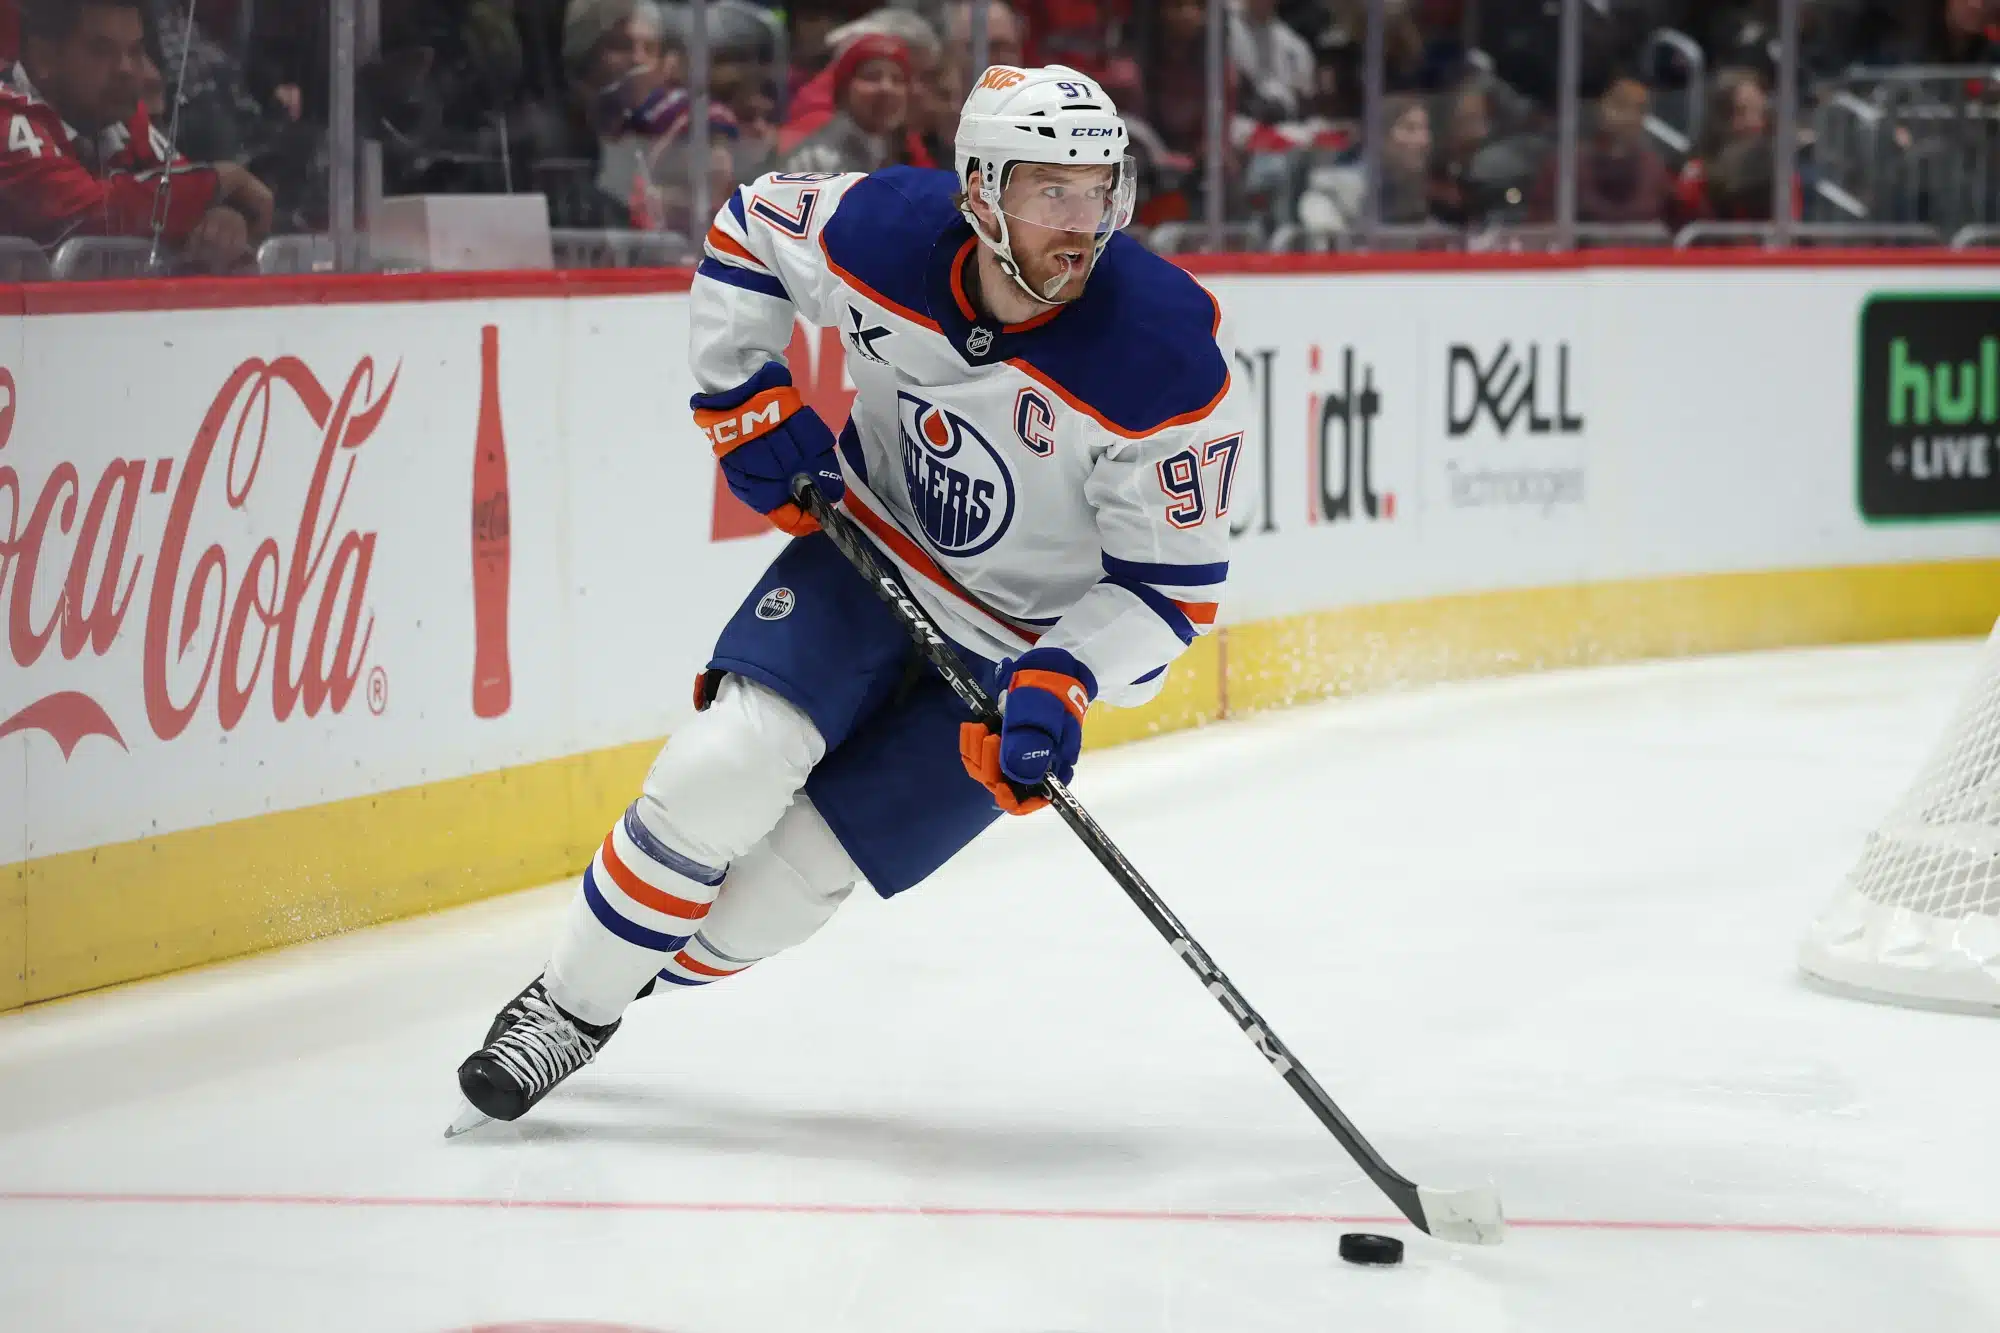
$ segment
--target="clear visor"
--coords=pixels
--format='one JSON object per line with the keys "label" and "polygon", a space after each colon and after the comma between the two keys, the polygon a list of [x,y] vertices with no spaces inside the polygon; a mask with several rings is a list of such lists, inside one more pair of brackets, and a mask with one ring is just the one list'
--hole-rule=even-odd
{"label": "clear visor", "polygon": [[1114,164],[1085,167],[1024,162],[1011,164],[1005,176],[999,209],[1011,220],[1042,228],[1104,238],[1130,224],[1136,189],[1136,176],[1129,156]]}

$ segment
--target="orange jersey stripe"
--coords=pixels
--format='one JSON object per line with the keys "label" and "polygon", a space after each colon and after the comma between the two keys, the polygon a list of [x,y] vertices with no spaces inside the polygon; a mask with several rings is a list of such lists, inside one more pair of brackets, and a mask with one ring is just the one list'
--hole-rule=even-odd
{"label": "orange jersey stripe", "polygon": [[1233,379],[1226,373],[1224,383],[1213,398],[1203,406],[1161,422],[1147,430],[1133,431],[1118,425],[1022,358],[1011,358],[1008,363],[1055,393],[1068,405],[1090,417],[1112,433],[1127,439],[1144,439],[1164,430],[1202,420],[1211,414],[1227,395]]}
{"label": "orange jersey stripe", "polygon": [[902,317],[936,332],[942,333],[941,326],[934,320],[888,298],[861,281],[834,261],[826,245],[825,235],[823,231],[820,238],[821,248],[830,270],[857,291],[884,307],[894,311]]}
{"label": "orange jersey stripe", "polygon": [[894,524],[871,510],[858,496],[853,486],[849,486],[844,504],[860,523],[899,558],[924,577],[977,611],[1001,624],[1030,643],[1038,641],[1041,634],[1017,625],[1006,617],[985,606],[960,586]]}
{"label": "orange jersey stripe", "polygon": [[[967,239],[951,263],[951,287],[954,298],[962,316],[969,322],[975,322],[980,318],[971,303],[964,282],[964,271],[977,241],[976,237]],[[1063,306],[1058,303],[1020,323],[1001,325],[1002,332],[1012,334],[1027,332],[1048,323],[1063,311]]]}
{"label": "orange jersey stripe", "polygon": [[612,835],[608,834],[600,850],[606,871],[620,890],[632,901],[651,910],[688,921],[699,921],[709,913],[711,905],[682,899],[655,888],[633,873],[618,856]]}
{"label": "orange jersey stripe", "polygon": [[706,237],[707,244],[717,250],[743,260],[755,266],[759,272],[769,272],[768,267],[752,252],[740,242],[717,226],[712,226]]}
{"label": "orange jersey stripe", "polygon": [[1219,608],[1218,603],[1195,603],[1175,601],[1174,605],[1183,612],[1194,625],[1209,626],[1214,624]]}

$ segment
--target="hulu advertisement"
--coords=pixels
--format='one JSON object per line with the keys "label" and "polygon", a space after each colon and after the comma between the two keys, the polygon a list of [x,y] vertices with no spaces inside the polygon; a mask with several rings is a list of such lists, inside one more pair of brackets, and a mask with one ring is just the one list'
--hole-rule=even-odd
{"label": "hulu advertisement", "polygon": [[1864,306],[1860,327],[1858,410],[1858,499],[1863,515],[1871,521],[2000,516],[2000,293],[1878,294]]}

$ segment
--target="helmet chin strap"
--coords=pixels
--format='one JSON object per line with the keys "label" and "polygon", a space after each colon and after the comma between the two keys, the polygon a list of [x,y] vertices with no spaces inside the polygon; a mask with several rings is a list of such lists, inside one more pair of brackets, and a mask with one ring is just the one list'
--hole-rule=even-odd
{"label": "helmet chin strap", "polygon": [[[982,165],[982,197],[992,210],[1000,231],[997,238],[988,234],[971,207],[969,198],[963,212],[979,240],[992,251],[1000,268],[1024,295],[1041,306],[1054,307],[1070,302],[1051,298],[1032,289],[1012,255],[1007,216],[999,206],[997,191],[991,198],[986,195],[984,170]],[[1085,263],[1084,274],[1087,280],[1104,245],[1094,245]]]}
{"label": "helmet chin strap", "polygon": [[1051,299],[1036,291],[1029,285],[1017,262],[1013,259],[1005,214],[996,209],[995,214],[1001,234],[996,238],[988,234],[977,218],[968,206],[965,214],[977,237],[993,254],[1000,269],[1024,295],[1041,306],[1053,307],[1066,302]]}

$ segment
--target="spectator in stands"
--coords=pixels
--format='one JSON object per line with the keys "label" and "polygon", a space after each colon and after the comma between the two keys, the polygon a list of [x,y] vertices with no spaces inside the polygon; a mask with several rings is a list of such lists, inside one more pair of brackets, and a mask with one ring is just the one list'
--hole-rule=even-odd
{"label": "spectator in stands", "polygon": [[832,117],[784,158],[784,170],[794,172],[869,172],[894,163],[903,158],[911,104],[911,65],[907,48],[893,36],[869,35],[847,44],[831,67],[837,108]]}
{"label": "spectator in stands", "polygon": [[1430,220],[1428,171],[1434,147],[1428,104],[1418,97],[1400,93],[1386,98],[1384,119],[1386,130],[1383,143],[1380,218],[1383,222],[1396,225],[1412,225]]}
{"label": "spectator in stands", "polygon": [[685,88],[672,92],[662,114],[664,129],[646,142],[643,175],[636,185],[632,201],[633,224],[640,229],[671,232],[698,239],[706,230],[713,213],[741,179],[734,150],[740,135],[739,124],[725,105],[711,100],[708,119],[707,186],[709,217],[695,217],[692,185],[694,165],[698,158],[693,136],[692,96]]}
{"label": "spectator in stands", "polygon": [[1737,139],[1727,144],[1718,154],[1710,168],[1704,195],[1709,217],[1724,221],[1769,221],[1772,216],[1774,161],[1770,137],[1752,139]]}
{"label": "spectator in stands", "polygon": [[[962,97],[954,100],[949,95],[951,79],[946,70],[942,43],[934,39],[926,44],[910,46],[910,107],[905,127],[904,144],[898,160],[912,165],[933,166],[951,161],[949,139],[941,142],[936,138],[937,128],[948,123],[955,128]],[[942,147],[946,155],[940,159],[934,150]]]}
{"label": "spectator in stands", "polygon": [[[512,148],[517,130],[525,148],[568,138],[569,94],[532,107],[529,94],[543,89],[539,54],[516,27],[517,10],[540,12],[541,0],[401,0],[382,4],[381,55],[357,72],[363,134],[383,144],[384,190],[392,194],[506,191],[517,187]],[[267,80],[274,57],[290,47],[288,77],[309,80],[299,94],[308,119],[325,113],[324,57],[315,60],[315,25],[290,16],[280,21],[297,24],[286,41],[263,48]],[[308,13],[320,5],[313,0],[296,7]],[[266,5],[282,15],[294,6]]]}
{"label": "spectator in stands", "polygon": [[[1749,68],[1733,67],[1718,71],[1714,77],[1700,133],[1674,187],[1671,214],[1677,227],[1693,221],[1722,217],[1710,192],[1710,176],[1719,157],[1732,143],[1769,141],[1769,100],[1760,74]],[[1764,212],[1768,216],[1769,199],[1767,193]]]}
{"label": "spectator in stands", "polygon": [[1315,92],[1315,65],[1313,52],[1304,39],[1277,16],[1277,0],[1242,0],[1241,8],[1231,15],[1229,36],[1230,54],[1241,93],[1241,111],[1260,123],[1275,124],[1298,119]]}
{"label": "spectator in stands", "polygon": [[[1606,224],[1662,223],[1666,218],[1673,183],[1663,160],[1647,141],[1644,121],[1649,104],[1649,89],[1635,76],[1622,73],[1612,78],[1597,103],[1593,130],[1579,146],[1576,167],[1576,220],[1583,223]],[[1557,163],[1552,154],[1534,191],[1534,214],[1541,222],[1554,219]]]}
{"label": "spectator in stands", "polygon": [[201,6],[201,18],[191,23],[184,3],[155,3],[150,13],[149,54],[157,57],[156,78],[161,102],[159,123],[168,124],[165,74],[172,74],[180,90],[179,148],[193,160],[241,162],[271,188],[276,200],[276,231],[323,229],[328,211],[323,123],[304,122],[300,90],[295,87],[278,88],[268,101],[255,95],[244,59],[218,39],[209,22],[236,23],[227,3]]}
{"label": "spectator in stands", "polygon": [[[931,158],[940,165],[950,164],[961,106],[981,71],[973,68],[972,37],[972,6],[968,0],[952,0],[943,9],[944,41],[932,116],[919,130]],[[992,0],[987,13],[987,64],[1020,66],[1025,58],[1023,25],[1017,12],[1002,0]]]}
{"label": "spectator in stands", "polygon": [[648,154],[687,110],[683,89],[682,52],[669,42],[663,14],[651,0],[570,0],[563,27],[562,60],[569,83],[568,95],[559,105],[531,107],[525,113],[533,163],[533,187],[548,195],[552,225],[560,227],[621,230],[635,225],[633,202],[640,182],[648,178]]}
{"label": "spectator in stands", "polygon": [[775,87],[770,74],[760,68],[752,70],[724,96],[720,90],[711,90],[719,105],[726,106],[735,120],[737,136],[733,150],[733,174],[737,182],[745,182],[776,169],[778,128],[775,118],[776,106]]}
{"label": "spectator in stands", "polygon": [[[970,0],[951,0],[944,8],[944,54],[948,72],[954,76],[953,82],[969,93],[972,82],[981,71],[972,69],[972,40],[973,6]],[[987,64],[1021,66],[1025,58],[1025,31],[1021,15],[1004,0],[991,0],[988,9]]]}
{"label": "spectator in stands", "polygon": [[[1402,93],[1386,99],[1379,220],[1386,225],[1409,226],[1432,220],[1429,180],[1433,143],[1428,106],[1422,99]],[[1312,231],[1337,233],[1354,230],[1362,226],[1366,187],[1365,166],[1356,149],[1341,165],[1312,171],[1308,188],[1299,201],[1299,221]]]}
{"label": "spectator in stands", "polygon": [[911,94],[903,140],[894,160],[924,165],[934,161],[921,139],[923,123],[937,119],[942,48],[935,31],[921,15],[908,10],[884,7],[835,30],[830,37],[836,52],[836,61],[799,92],[779,133],[778,154],[782,160],[832,119],[836,111],[836,74],[840,56],[854,43],[872,35],[892,38],[904,48]]}
{"label": "spectator in stands", "polygon": [[1466,225],[1476,220],[1485,210],[1469,175],[1474,158],[1488,145],[1493,133],[1493,97],[1483,79],[1475,77],[1463,81],[1444,101],[1443,134],[1433,136],[1437,140],[1429,183],[1430,214],[1451,225]]}
{"label": "spectator in stands", "polygon": [[271,231],[273,200],[267,188],[242,167],[229,163],[199,166],[176,154],[165,179],[147,179],[166,167],[170,147],[141,104],[146,58],[141,0],[30,0],[22,15],[22,59],[0,75],[0,119],[8,127],[0,148],[0,230],[53,247],[75,235],[152,237],[156,214],[161,220],[160,240],[201,271],[234,272],[251,264],[255,246]]}
{"label": "spectator in stands", "polygon": [[777,106],[782,72],[776,65],[783,28],[770,12],[744,0],[714,0],[709,6],[709,94],[716,104],[727,109],[734,119],[736,136],[732,152],[736,181],[747,181],[775,168],[777,156]]}
{"label": "spectator in stands", "polygon": [[[1368,0],[1327,0],[1327,19],[1315,41],[1317,58],[1332,99],[1328,111],[1339,119],[1359,121],[1363,115],[1365,41],[1367,30]],[[1426,40],[1407,0],[1385,0],[1385,30],[1384,87],[1387,92],[1415,91],[1426,86]]]}
{"label": "spectator in stands", "polygon": [[190,24],[184,6],[170,4],[158,6],[156,32],[162,72],[171,71],[181,91],[181,145],[190,156],[205,160],[246,160],[268,137],[267,112],[248,91],[241,62],[198,24]]}

